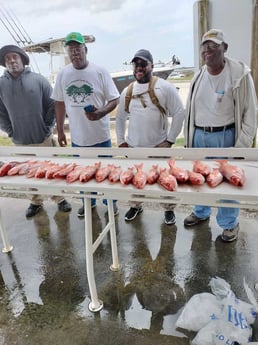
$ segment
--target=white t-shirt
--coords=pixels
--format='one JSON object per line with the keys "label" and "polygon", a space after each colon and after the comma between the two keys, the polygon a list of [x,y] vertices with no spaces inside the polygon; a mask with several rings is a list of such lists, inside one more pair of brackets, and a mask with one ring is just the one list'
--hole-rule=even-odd
{"label": "white t-shirt", "polygon": [[232,90],[232,83],[231,78],[227,64],[225,64],[224,68],[220,74],[216,75],[210,75],[206,69],[203,75],[196,94],[195,107],[195,125],[203,127],[206,126],[211,126],[218,127],[228,125],[234,123],[234,106]]}
{"label": "white t-shirt", "polygon": [[65,66],[58,74],[52,95],[53,100],[64,102],[69,121],[70,133],[72,142],[80,146],[91,146],[106,141],[110,139],[110,122],[109,114],[97,121],[92,121],[88,120],[83,109],[84,106],[89,105],[93,105],[97,108],[101,108],[109,101],[119,98],[119,93],[109,73],[103,68],[89,62],[88,66],[84,69],[80,70],[74,68],[72,64]]}

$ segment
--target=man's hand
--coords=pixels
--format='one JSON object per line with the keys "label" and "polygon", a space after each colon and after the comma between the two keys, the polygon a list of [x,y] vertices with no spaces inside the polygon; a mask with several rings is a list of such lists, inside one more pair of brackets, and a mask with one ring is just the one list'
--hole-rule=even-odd
{"label": "man's hand", "polygon": [[97,121],[101,119],[103,117],[101,113],[97,110],[93,112],[86,112],[85,110],[86,117],[89,119],[87,120],[93,121]]}
{"label": "man's hand", "polygon": [[67,142],[65,133],[61,133],[63,134],[58,134],[58,142],[61,147],[63,147],[67,146]]}
{"label": "man's hand", "polygon": [[172,148],[170,147],[174,144],[173,143],[166,140],[163,142],[162,142],[155,147],[160,148]]}
{"label": "man's hand", "polygon": [[122,142],[124,143],[122,143],[117,147],[129,147],[127,142]]}

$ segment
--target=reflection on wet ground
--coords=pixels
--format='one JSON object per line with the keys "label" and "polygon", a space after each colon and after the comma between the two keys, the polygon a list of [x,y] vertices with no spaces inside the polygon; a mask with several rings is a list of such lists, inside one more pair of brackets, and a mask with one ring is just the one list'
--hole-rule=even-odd
{"label": "reflection on wet ground", "polygon": [[[121,344],[152,345],[161,344],[188,345],[195,334],[175,327],[176,320],[185,303],[195,294],[209,290],[208,284],[211,277],[220,276],[228,282],[238,298],[247,301],[247,297],[243,288],[243,277],[258,297],[253,288],[258,278],[257,229],[258,219],[255,212],[241,214],[240,222],[241,230],[238,241],[227,245],[219,240],[220,231],[214,217],[197,228],[184,229],[183,220],[190,210],[182,207],[176,209],[177,223],[173,226],[163,225],[163,212],[156,208],[146,207],[143,213],[133,222],[125,223],[122,217],[127,210],[125,204],[120,205],[120,213],[116,219],[118,251],[122,269],[118,272],[110,272],[111,257],[110,238],[106,237],[94,254],[96,281],[99,297],[104,303],[104,309],[97,313],[92,313],[88,310],[89,298],[89,290],[86,276],[85,255],[84,220],[78,219],[76,215],[77,208],[81,205],[78,200],[72,200],[73,210],[70,214],[59,213],[54,203],[46,200],[44,209],[32,219],[27,220],[24,214],[29,200],[6,198],[0,198],[0,202],[3,224],[7,230],[10,243],[15,247],[10,254],[0,254],[0,345],[20,345],[51,344],[74,345],[100,343],[106,345]],[[95,239],[106,223],[106,208],[100,202],[93,212],[93,236]],[[254,332],[255,337],[258,331],[255,325]]]}

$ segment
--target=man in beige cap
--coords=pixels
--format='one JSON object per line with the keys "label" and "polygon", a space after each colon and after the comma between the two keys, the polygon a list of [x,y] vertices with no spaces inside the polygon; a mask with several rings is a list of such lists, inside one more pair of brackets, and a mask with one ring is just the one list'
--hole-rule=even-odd
{"label": "man in beige cap", "polygon": [[[190,86],[189,95],[186,108],[185,133],[186,146],[200,148],[239,147],[249,148],[252,147],[257,128],[257,100],[253,81],[250,69],[242,62],[236,61],[225,56],[228,46],[222,31],[217,29],[212,29],[203,35],[201,46],[201,53],[204,65],[201,69],[194,77]],[[238,221],[239,209],[235,208],[219,207],[217,212],[216,219],[218,224],[222,229],[221,239],[226,242],[230,242],[237,239],[239,230],[239,225]],[[194,207],[193,211],[184,221],[184,225],[188,227],[195,226],[202,222],[209,220],[211,213],[211,208],[207,206],[201,206],[199,205]]]}

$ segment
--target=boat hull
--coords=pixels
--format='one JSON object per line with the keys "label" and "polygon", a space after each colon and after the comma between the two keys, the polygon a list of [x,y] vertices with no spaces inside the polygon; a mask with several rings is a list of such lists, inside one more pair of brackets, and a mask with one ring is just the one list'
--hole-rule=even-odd
{"label": "boat hull", "polygon": [[[120,94],[123,90],[126,87],[133,81],[135,80],[134,76],[132,71],[123,71],[125,72],[115,73],[111,73],[112,78]],[[153,73],[153,75],[157,76],[163,79],[167,79],[173,70],[175,68],[171,67],[169,68],[159,68],[155,70],[154,68]]]}

